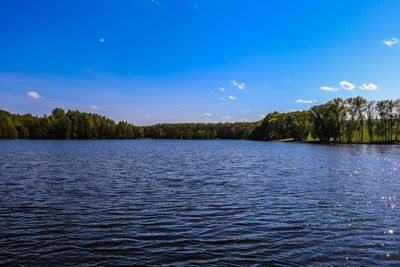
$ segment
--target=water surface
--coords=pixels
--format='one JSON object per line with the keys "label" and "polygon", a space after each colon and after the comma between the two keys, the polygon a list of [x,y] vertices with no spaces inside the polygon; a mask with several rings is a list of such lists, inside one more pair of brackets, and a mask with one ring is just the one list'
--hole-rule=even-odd
{"label": "water surface", "polygon": [[0,141],[0,265],[72,266],[139,265],[209,266],[214,265],[242,266],[247,265],[320,265],[381,266],[400,265],[400,147],[394,146],[337,145],[331,146],[242,141]]}

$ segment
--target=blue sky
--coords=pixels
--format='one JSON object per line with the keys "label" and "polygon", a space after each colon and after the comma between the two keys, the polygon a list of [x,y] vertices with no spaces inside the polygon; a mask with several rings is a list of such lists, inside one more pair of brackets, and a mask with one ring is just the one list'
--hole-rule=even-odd
{"label": "blue sky", "polygon": [[375,100],[400,97],[400,42],[400,2],[393,0],[314,1],[218,0],[85,0],[81,1],[1,0],[0,8],[0,108],[17,113],[47,114],[55,107],[99,113],[117,120],[125,120],[142,125],[165,122],[255,121],[268,112],[306,109],[314,104],[322,103],[335,97],[349,97],[359,95]]}

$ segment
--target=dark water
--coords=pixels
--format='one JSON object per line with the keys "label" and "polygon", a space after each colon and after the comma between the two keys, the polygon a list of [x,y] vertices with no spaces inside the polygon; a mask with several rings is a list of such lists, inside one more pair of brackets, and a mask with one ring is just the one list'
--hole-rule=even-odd
{"label": "dark water", "polygon": [[367,266],[400,266],[400,146],[328,146],[240,141],[0,141],[0,265],[71,266],[147,265],[202,266],[276,265]]}

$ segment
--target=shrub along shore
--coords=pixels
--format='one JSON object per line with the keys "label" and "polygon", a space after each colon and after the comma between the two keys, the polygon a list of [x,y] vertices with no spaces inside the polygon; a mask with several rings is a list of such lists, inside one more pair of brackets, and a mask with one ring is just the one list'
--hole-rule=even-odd
{"label": "shrub along shore", "polygon": [[141,139],[145,138],[158,139],[238,139],[270,141],[289,141],[327,143],[372,143],[377,144],[398,143],[400,139],[400,100],[368,101],[360,96],[347,99],[336,98],[324,104],[314,106],[308,110],[283,113],[273,112],[266,115],[262,120],[255,122],[219,123],[169,123],[146,126],[137,126],[125,121],[116,122],[101,115],[70,110],[66,111],[60,108],[54,109],[51,114],[40,117],[29,114],[20,115],[0,110],[0,139]]}

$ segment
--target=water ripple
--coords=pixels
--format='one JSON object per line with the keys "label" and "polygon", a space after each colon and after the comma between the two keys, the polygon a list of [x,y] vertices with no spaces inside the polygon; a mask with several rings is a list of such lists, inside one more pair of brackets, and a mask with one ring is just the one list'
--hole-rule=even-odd
{"label": "water ripple", "polygon": [[400,184],[400,151],[397,146],[328,146],[240,141],[0,141],[0,265],[59,266],[107,266],[111,265],[136,266],[303,266],[307,265],[328,266],[400,266],[400,195],[398,191]]}

